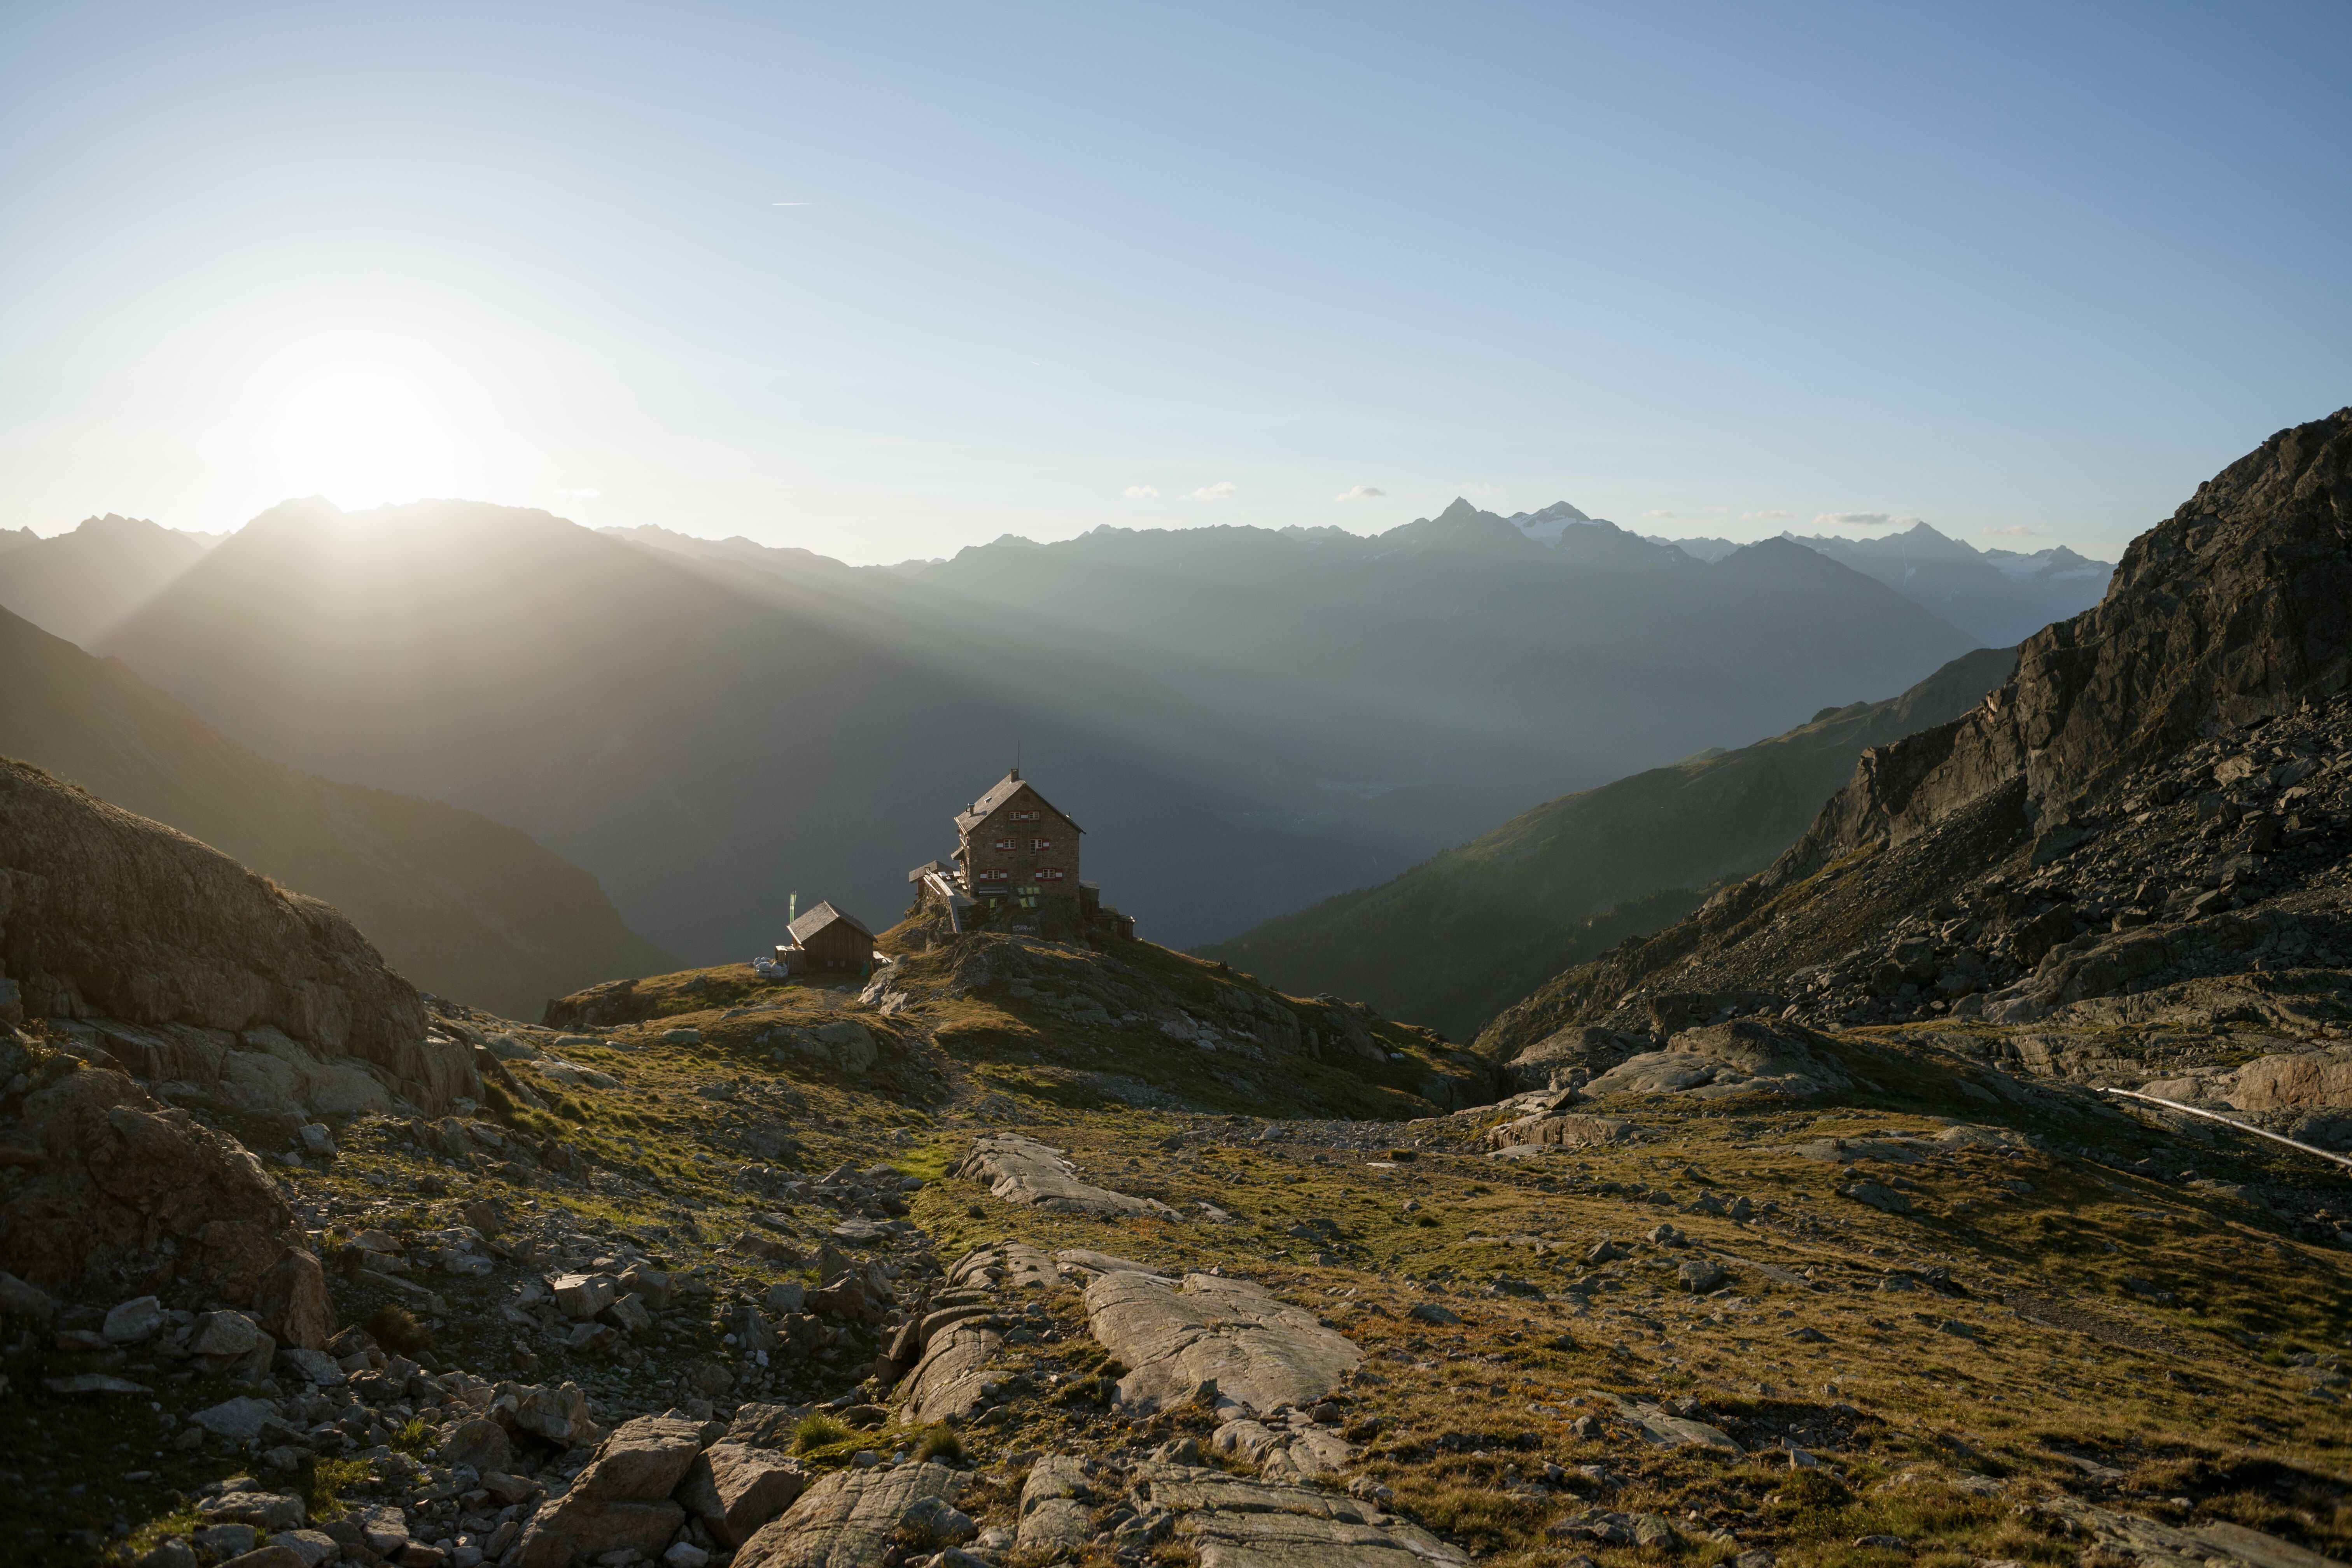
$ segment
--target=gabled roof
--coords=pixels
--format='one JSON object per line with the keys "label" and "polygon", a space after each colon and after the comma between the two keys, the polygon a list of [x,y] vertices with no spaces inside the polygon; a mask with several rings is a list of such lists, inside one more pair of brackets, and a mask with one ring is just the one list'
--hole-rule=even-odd
{"label": "gabled roof", "polygon": [[980,825],[1025,787],[1034,793],[1039,803],[1068,821],[1074,830],[1083,833],[1083,829],[1022,779],[1017,768],[1011,771],[964,812],[957,815],[953,821],[960,832],[968,832]]}
{"label": "gabled roof", "polygon": [[795,943],[804,946],[810,938],[837,922],[844,923],[870,941],[874,935],[860,921],[825,901],[793,921],[787,930]]}

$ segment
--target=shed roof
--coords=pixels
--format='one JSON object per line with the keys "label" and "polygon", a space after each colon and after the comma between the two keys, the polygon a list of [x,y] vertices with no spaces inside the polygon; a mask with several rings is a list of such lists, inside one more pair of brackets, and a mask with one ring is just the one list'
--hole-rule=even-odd
{"label": "shed roof", "polygon": [[967,811],[958,814],[953,821],[960,831],[967,832],[980,824],[1025,787],[1036,795],[1039,802],[1070,823],[1074,830],[1083,833],[1083,829],[1035,790],[1034,786],[1021,779],[1018,768],[1014,768],[976,801]]}
{"label": "shed roof", "polygon": [[809,939],[837,922],[844,923],[870,941],[874,934],[859,921],[825,900],[791,923],[788,930],[794,942],[804,946]]}

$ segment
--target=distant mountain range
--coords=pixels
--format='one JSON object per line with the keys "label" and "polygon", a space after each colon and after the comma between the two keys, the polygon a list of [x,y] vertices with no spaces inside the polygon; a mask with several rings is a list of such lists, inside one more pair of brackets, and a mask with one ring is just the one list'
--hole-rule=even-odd
{"label": "distant mountain range", "polygon": [[76,530],[47,538],[0,534],[0,608],[31,619],[47,630],[83,647],[91,647],[204,556],[205,544],[198,540],[148,521],[110,514],[87,519]]}
{"label": "distant mountain range", "polygon": [[[1992,647],[2012,646],[2043,626],[2097,605],[2114,573],[2114,564],[2088,559],[2062,545],[2030,553],[1996,549],[1980,552],[1920,521],[1905,531],[1876,538],[1781,535],[1877,580]],[[1703,562],[1718,561],[1742,546],[1726,539],[1644,536],[1650,542],[1675,547]]]}
{"label": "distant mountain range", "polygon": [[1963,656],[1895,699],[1823,710],[1804,725],[1736,751],[1716,752],[1549,802],[1378,887],[1349,893],[1198,950],[1294,994],[1339,994],[1467,1041],[1496,1013],[1564,969],[1690,912],[1715,883],[1760,869],[1795,841],[1831,795],[1850,777],[1862,752],[1965,712],[2015,669],[2014,649],[1983,649]]}
{"label": "distant mountain range", "polygon": [[392,965],[423,989],[516,1016],[535,1016],[544,1002],[594,980],[675,968],[676,960],[628,931],[593,878],[543,848],[520,831],[450,805],[310,776],[253,754],[113,660],[102,660],[4,610],[0,614],[0,754],[33,763],[114,804],[176,828],[296,889],[327,900],[348,914]]}
{"label": "distant mountain range", "polygon": [[1970,647],[1971,638],[1866,576],[1798,545],[1769,540],[1708,565],[1602,522],[1566,519],[1554,543],[1465,501],[1370,540],[1332,530],[1101,531],[1054,545],[1003,540],[917,571],[853,568],[812,553],[644,530],[615,539],[540,512],[443,501],[347,515],[316,500],[279,506],[193,561],[167,530],[138,535],[151,559],[124,565],[85,549],[77,626],[121,622],[92,639],[257,752],[315,773],[457,804],[517,827],[597,876],[634,928],[692,962],[737,958],[774,940],[787,893],[827,898],[874,922],[904,906],[904,870],[943,850],[949,816],[1010,763],[1016,744],[1049,796],[1087,827],[1086,872],[1156,941],[1197,943],[1388,877],[1544,799],[1912,682]]}

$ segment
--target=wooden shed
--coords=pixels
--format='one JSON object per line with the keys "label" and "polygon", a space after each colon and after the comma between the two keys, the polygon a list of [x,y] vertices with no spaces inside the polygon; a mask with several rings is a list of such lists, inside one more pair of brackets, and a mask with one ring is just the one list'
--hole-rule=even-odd
{"label": "wooden shed", "polygon": [[874,956],[874,936],[863,923],[826,900],[796,920],[789,926],[790,944],[778,946],[777,958],[794,974],[824,973],[861,974],[869,971]]}

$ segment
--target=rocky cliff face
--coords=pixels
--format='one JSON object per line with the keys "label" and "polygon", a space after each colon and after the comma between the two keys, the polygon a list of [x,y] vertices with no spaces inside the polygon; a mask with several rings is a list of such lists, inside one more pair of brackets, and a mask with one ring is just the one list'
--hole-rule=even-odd
{"label": "rocky cliff face", "polygon": [[433,1114],[481,1091],[465,1047],[428,1041],[420,997],[333,907],[279,887],[196,840],[106,804],[30,766],[0,758],[0,1016],[46,1018],[92,1058],[110,1058],[137,1077],[258,1110],[325,1112],[411,1105]]}
{"label": "rocky cliff face", "polygon": [[1768,874],[1766,886],[1781,886],[1871,842],[1899,843],[2014,783],[2022,783],[2025,816],[2035,826],[2061,826],[2092,803],[2105,783],[2204,737],[2293,712],[2308,701],[2334,697],[2352,683],[2352,407],[2280,433],[2201,487],[2170,519],[2132,542],[2101,605],[2026,639],[2015,679],[1967,716],[1868,753],[1810,831]]}
{"label": "rocky cliff face", "polygon": [[254,1298],[271,1265],[303,1240],[286,1199],[255,1156],[234,1139],[194,1121],[186,1110],[161,1105],[120,1071],[79,1070],[53,1075],[26,1096],[14,1117],[0,1115],[0,1136],[15,1152],[5,1184],[0,1186],[0,1266],[40,1290],[65,1298],[110,1303],[145,1294],[227,1300],[242,1307]]}
{"label": "rocky cliff face", "polygon": [[[1964,717],[1868,752],[1801,839],[1765,873],[1725,889],[1692,918],[1554,980],[1494,1025],[1482,1044],[1505,1061],[1567,1027],[1651,1033],[1765,1010],[1830,1026],[1971,1018],[2011,1024],[2116,1011],[2182,1020],[2213,1011],[2212,980],[2300,964],[2329,971],[2352,951],[2352,408],[2280,434],[2210,481],[2171,518],[2132,543],[2102,605],[2027,639],[2015,678]],[[2339,986],[2313,978],[2302,1011],[2307,1024],[2334,1027]]]}

